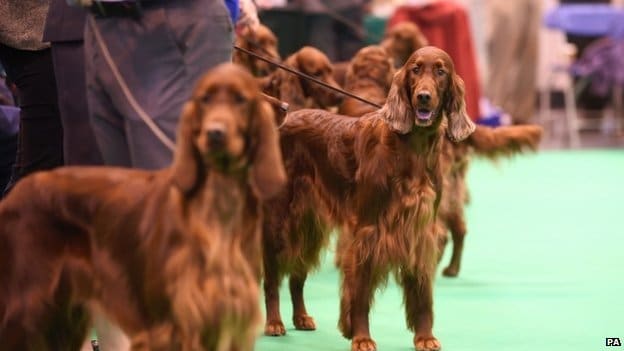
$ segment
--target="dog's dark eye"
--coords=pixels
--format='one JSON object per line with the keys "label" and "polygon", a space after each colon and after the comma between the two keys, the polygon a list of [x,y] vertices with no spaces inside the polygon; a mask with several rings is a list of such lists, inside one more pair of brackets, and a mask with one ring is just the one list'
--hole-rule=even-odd
{"label": "dog's dark eye", "polygon": [[236,93],[235,93],[233,97],[236,104],[242,104],[246,102],[247,101],[245,97],[243,95]]}
{"label": "dog's dark eye", "polygon": [[420,71],[420,66],[417,66],[413,68],[412,71],[413,73],[418,74]]}
{"label": "dog's dark eye", "polygon": [[438,76],[442,76],[446,75],[446,71],[442,69],[438,69],[437,72],[436,72]]}
{"label": "dog's dark eye", "polygon": [[212,99],[212,95],[209,93],[207,93],[205,94],[199,98],[199,102],[202,104],[206,104],[210,103],[211,99]]}

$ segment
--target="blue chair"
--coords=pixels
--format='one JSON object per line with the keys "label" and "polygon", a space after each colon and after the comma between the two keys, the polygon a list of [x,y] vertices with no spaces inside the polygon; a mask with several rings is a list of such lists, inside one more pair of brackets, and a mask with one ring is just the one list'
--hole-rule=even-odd
{"label": "blue chair", "polygon": [[[548,28],[561,31],[568,34],[584,37],[601,37],[624,38],[624,10],[607,4],[562,4],[550,10],[544,17],[544,25]],[[579,128],[579,123],[575,100],[575,88],[579,88],[571,81],[569,88],[564,91],[564,97],[566,124],[569,142],[571,147],[580,147]],[[541,121],[550,121],[550,96],[547,88],[541,98]],[[575,65],[573,61],[570,66],[555,65],[551,67],[551,75],[562,73],[571,79],[574,72],[571,67]],[[621,95],[619,100],[614,100],[614,109],[618,114],[618,106],[621,106]],[[621,86],[615,86],[614,94],[621,94]]]}
{"label": "blue chair", "polygon": [[547,13],[544,19],[544,23],[548,28],[561,30],[566,33],[584,36],[608,36],[616,33],[619,24],[624,18],[624,11],[611,5],[603,4],[570,4],[557,6]]}

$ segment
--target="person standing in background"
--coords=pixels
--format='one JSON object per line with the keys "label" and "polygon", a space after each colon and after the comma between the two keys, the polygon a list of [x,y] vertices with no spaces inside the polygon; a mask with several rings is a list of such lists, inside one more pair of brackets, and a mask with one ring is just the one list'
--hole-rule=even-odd
{"label": "person standing in background", "polygon": [[4,194],[21,178],[35,171],[49,169],[63,165],[63,132],[59,113],[57,93],[50,44],[42,42],[43,27],[48,8],[48,0],[1,0],[0,5],[0,60],[9,79],[17,86],[20,115],[17,155],[10,181]]}
{"label": "person standing in background", "polygon": [[486,35],[487,46],[488,76],[485,86],[485,94],[494,106],[500,107],[505,112],[509,114],[514,124],[529,123],[535,114],[537,85],[538,49],[538,33],[540,26],[542,14],[540,0],[486,0],[487,21],[490,25]]}
{"label": "person standing in background", "polygon": [[50,42],[58,94],[58,102],[63,130],[63,139],[64,161],[65,165],[98,165],[103,163],[89,119],[86,94],[85,69],[83,39],[86,13],[83,9],[68,6],[65,0],[50,0],[50,6],[45,24],[42,40]]}
{"label": "person standing in background", "polygon": [[363,22],[370,0],[335,0],[331,1],[323,0],[289,0],[302,10],[303,12],[308,13],[308,44],[322,50],[333,62],[342,61],[349,61],[355,54],[360,49],[364,46],[364,41],[365,35]]}
{"label": "person standing in background", "polygon": [[[89,112],[97,142],[106,164],[117,166],[147,169],[159,169],[170,165],[173,156],[171,148],[164,143],[147,124],[145,118],[159,128],[170,141],[174,141],[176,127],[183,104],[188,100],[196,80],[206,71],[217,64],[231,61],[233,37],[233,27],[229,12],[223,0],[145,0],[140,2],[128,1],[101,1],[92,6],[88,15],[84,38],[87,85],[87,97]],[[119,78],[113,74],[113,65],[129,90],[124,90]]]}
{"label": "person standing in background", "polygon": [[365,33],[363,21],[372,0],[259,0],[258,6],[266,10],[260,14],[263,23],[273,30],[279,38],[280,54],[285,58],[307,44],[322,51],[333,61],[349,61],[359,49],[364,46]]}

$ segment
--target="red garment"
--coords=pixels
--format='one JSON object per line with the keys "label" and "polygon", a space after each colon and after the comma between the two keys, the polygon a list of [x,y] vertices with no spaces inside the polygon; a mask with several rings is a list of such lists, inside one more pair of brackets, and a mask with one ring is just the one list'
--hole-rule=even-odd
{"label": "red garment", "polygon": [[388,21],[388,29],[399,22],[410,21],[418,25],[430,44],[446,51],[454,61],[456,71],[464,81],[466,90],[465,97],[468,113],[473,120],[477,120],[479,116],[479,99],[481,95],[479,83],[479,78],[476,59],[467,11],[463,6],[452,1],[438,1],[428,5],[420,6],[400,6]]}

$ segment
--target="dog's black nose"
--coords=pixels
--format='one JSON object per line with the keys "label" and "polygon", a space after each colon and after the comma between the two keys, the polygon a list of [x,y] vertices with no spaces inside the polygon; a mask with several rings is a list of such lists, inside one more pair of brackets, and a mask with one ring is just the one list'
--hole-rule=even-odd
{"label": "dog's black nose", "polygon": [[431,99],[431,94],[428,92],[419,92],[417,96],[418,102],[421,103],[429,103],[429,102]]}
{"label": "dog's black nose", "polygon": [[225,142],[225,134],[223,130],[221,129],[211,129],[207,131],[207,133],[208,141],[211,147],[214,148],[219,148],[224,146]]}

